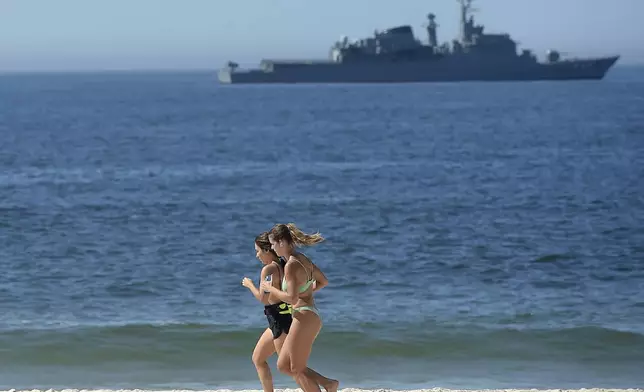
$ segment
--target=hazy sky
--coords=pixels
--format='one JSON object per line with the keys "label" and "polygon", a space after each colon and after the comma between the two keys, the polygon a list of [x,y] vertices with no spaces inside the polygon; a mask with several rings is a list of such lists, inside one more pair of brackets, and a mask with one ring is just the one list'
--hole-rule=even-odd
{"label": "hazy sky", "polygon": [[[329,46],[342,35],[358,38],[372,34],[373,30],[409,23],[424,42],[427,38],[422,27],[427,12],[435,12],[439,26],[439,41],[444,42],[457,36],[458,8],[456,0],[142,0],[0,0],[0,70],[53,70],[217,68],[229,59],[250,66],[263,57],[327,57]],[[478,0],[476,19],[486,25],[487,32],[508,32],[519,42],[520,48],[532,48],[540,58],[546,49],[555,48],[570,55],[622,54],[621,63],[644,63],[644,24],[640,21],[644,13],[644,0]]]}

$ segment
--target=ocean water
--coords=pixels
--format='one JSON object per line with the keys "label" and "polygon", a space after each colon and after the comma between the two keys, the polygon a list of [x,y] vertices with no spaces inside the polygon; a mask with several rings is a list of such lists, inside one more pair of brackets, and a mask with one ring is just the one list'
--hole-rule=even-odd
{"label": "ocean water", "polygon": [[[278,222],[295,222],[305,231],[319,230],[328,241],[305,251],[326,273],[331,283],[316,296],[324,323],[309,366],[340,381],[343,388],[527,388],[638,387],[644,383],[644,68],[617,67],[604,82],[462,83],[390,85],[218,86],[213,73],[13,74],[0,77],[0,389],[260,389],[250,353],[266,325],[262,307],[240,283],[244,275],[258,281],[260,264],[254,257],[253,237]],[[296,388],[294,382],[276,372],[274,356],[270,361],[278,388]]]}

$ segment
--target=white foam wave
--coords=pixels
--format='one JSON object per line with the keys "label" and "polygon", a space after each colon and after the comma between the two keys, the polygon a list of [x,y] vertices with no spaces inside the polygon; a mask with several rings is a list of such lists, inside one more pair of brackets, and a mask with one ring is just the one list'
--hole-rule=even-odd
{"label": "white foam wave", "polygon": [[[401,390],[387,389],[375,389],[345,388],[337,392],[644,392],[644,389],[635,388],[623,389],[599,388],[565,389],[454,389],[442,388],[420,389]],[[136,389],[45,389],[20,390],[13,389],[9,390],[0,390],[0,392],[262,392],[261,390],[253,389],[239,389],[235,390],[231,389],[193,390],[187,390],[176,389],[172,390]],[[301,392],[301,389],[275,389],[275,392]]]}

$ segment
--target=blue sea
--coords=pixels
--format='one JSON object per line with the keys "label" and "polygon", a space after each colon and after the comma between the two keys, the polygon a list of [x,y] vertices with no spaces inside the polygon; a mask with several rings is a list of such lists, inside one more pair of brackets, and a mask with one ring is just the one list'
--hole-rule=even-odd
{"label": "blue sea", "polygon": [[[341,382],[341,388],[388,389],[456,388],[623,388],[644,386],[644,67],[616,67],[604,81],[363,85],[219,86],[214,72],[147,72],[7,74],[0,76],[0,389],[193,389],[261,389],[250,354],[266,323],[262,307],[240,283],[245,275],[258,282],[261,264],[255,259],[253,237],[277,223],[294,222],[305,231],[320,231],[328,240],[305,251],[331,281],[316,297],[324,325],[310,359],[310,367]],[[277,388],[298,388],[293,381],[277,372],[274,356],[270,361]]]}

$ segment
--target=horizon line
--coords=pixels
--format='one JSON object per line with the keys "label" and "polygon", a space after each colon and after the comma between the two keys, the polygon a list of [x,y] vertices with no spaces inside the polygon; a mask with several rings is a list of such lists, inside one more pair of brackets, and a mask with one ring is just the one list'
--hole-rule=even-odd
{"label": "horizon line", "polygon": [[[75,69],[71,68],[67,69],[14,69],[0,70],[0,75],[33,74],[86,74],[109,73],[207,73],[211,72],[215,73],[221,68],[215,67],[211,68],[195,67],[186,67],[152,68],[142,67],[124,68],[117,67],[113,68],[81,68]],[[613,69],[620,68],[627,68],[640,67],[644,66],[644,60],[641,61],[625,63],[618,63],[614,65]]]}

